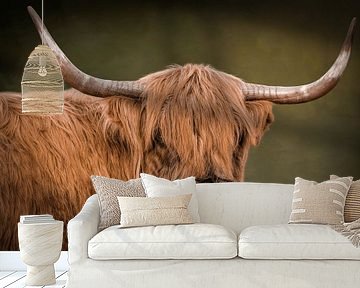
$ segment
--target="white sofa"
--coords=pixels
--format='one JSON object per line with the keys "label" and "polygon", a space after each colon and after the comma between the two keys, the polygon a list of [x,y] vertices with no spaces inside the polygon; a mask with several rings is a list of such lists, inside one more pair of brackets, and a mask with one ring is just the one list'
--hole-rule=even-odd
{"label": "white sofa", "polygon": [[[151,227],[136,234],[134,228],[119,229],[117,225],[98,232],[99,208],[96,194],[90,197],[79,214],[69,222],[68,227],[70,268],[66,287],[81,287],[161,288],[188,288],[275,287],[300,287],[333,288],[360,287],[360,248],[355,248],[348,239],[324,225],[296,224],[287,224],[291,208],[293,185],[283,184],[239,183],[214,183],[209,184],[197,184],[197,195],[201,222],[216,225],[189,224],[186,231],[173,225],[159,229]],[[157,259],[166,257],[179,259]],[[150,237],[153,241],[144,241]],[[164,231],[171,231],[165,236]]]}

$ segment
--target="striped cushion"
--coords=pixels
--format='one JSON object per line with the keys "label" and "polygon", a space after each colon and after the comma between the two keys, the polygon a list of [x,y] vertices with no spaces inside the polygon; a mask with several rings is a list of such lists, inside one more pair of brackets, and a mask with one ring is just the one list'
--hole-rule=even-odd
{"label": "striped cushion", "polygon": [[[344,212],[344,221],[348,223],[348,222],[352,222],[358,219],[360,219],[360,180],[357,180],[352,183],[346,198]],[[334,180],[340,177],[335,175],[330,175],[330,180]]]}
{"label": "striped cushion", "polygon": [[303,179],[298,176],[295,180],[294,190],[292,206],[292,210],[289,223],[305,223],[328,224],[342,224],[344,221],[344,210],[345,200],[350,186],[352,182],[352,177],[345,177],[327,181],[320,183]]}

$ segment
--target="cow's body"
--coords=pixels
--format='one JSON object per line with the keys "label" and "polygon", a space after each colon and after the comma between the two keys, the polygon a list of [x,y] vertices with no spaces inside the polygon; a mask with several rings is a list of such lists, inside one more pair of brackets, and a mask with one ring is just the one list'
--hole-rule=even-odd
{"label": "cow's body", "polygon": [[65,92],[65,111],[64,115],[46,116],[21,115],[21,95],[13,93],[0,93],[0,193],[0,209],[5,217],[0,229],[0,250],[17,249],[17,238],[16,227],[20,214],[34,214],[49,213],[66,222],[78,213],[85,200],[94,192],[90,180],[89,175],[101,175],[125,180],[138,177],[142,171],[171,179],[193,175],[200,181],[243,181],[244,169],[250,145],[258,142],[267,126],[272,120],[271,103],[263,101],[245,103],[238,95],[236,79],[231,83],[222,78],[222,72],[200,65],[188,65],[168,69],[156,74],[151,74],[141,80],[147,83],[146,101],[137,101],[120,97],[99,98],[85,95],[73,89]]}
{"label": "cow's body", "polygon": [[56,219],[60,219],[66,222],[78,212],[85,200],[92,192],[88,175],[97,174],[125,179],[135,176],[133,171],[131,175],[129,169],[123,164],[127,162],[130,168],[134,162],[130,156],[131,152],[121,151],[120,147],[110,140],[105,138],[105,133],[100,127],[100,115],[96,98],[87,96],[72,98],[73,90],[66,93],[65,97],[67,101],[64,115],[54,116],[26,116],[20,114],[21,97],[17,94],[0,93],[0,176],[0,208],[3,219],[0,231],[1,250],[17,249],[17,241],[16,224],[21,214],[37,214],[48,213],[53,214]]}

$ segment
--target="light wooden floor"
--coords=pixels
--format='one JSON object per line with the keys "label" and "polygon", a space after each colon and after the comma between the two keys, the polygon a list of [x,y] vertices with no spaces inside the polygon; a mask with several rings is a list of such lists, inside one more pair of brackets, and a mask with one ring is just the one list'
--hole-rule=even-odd
{"label": "light wooden floor", "polygon": [[27,286],[25,285],[25,281],[26,271],[0,271],[0,288],[29,288],[42,287],[51,288],[49,287],[56,288],[61,288],[65,287],[67,277],[66,273],[68,273],[65,271],[58,271],[55,273],[56,279],[56,284],[47,286]]}

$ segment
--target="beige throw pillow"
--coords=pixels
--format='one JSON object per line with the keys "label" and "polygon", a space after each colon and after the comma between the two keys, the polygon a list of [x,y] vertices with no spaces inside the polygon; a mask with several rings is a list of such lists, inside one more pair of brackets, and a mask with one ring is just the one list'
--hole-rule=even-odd
{"label": "beige throw pillow", "polygon": [[100,209],[100,218],[99,229],[103,229],[113,225],[120,225],[120,211],[117,196],[138,197],[146,197],[145,192],[140,178],[127,181],[109,178],[101,176],[90,176],[95,190],[98,196]]}
{"label": "beige throw pillow", "polygon": [[[360,219],[360,180],[356,180],[358,181],[353,181],[348,192],[345,203],[344,212],[344,221],[347,223],[355,221],[359,219]],[[331,175],[329,180],[333,180],[339,178],[339,176],[333,175]]]}
{"label": "beige throw pillow", "polygon": [[325,181],[321,183],[307,180],[297,177],[295,180],[294,191],[292,205],[292,210],[289,223],[306,223],[329,224],[342,224],[344,221],[344,210],[345,200],[350,186],[352,182],[352,177],[346,177]]}
{"label": "beige throw pillow", "polygon": [[121,227],[147,226],[156,225],[185,224],[193,223],[192,217],[191,217],[187,208],[191,198],[191,194],[185,194],[176,196],[164,197],[145,198],[139,197],[117,197],[121,213]]}

